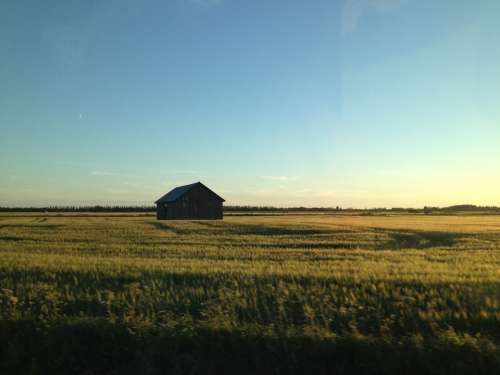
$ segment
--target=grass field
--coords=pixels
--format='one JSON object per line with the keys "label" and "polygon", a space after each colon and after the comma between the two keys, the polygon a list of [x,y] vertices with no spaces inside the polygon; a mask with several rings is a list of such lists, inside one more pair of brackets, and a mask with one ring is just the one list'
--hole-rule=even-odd
{"label": "grass field", "polygon": [[422,215],[372,216],[303,214],[227,216],[223,221],[158,221],[147,215],[106,215],[2,214],[0,224],[0,373],[69,373],[79,374],[246,373],[275,374],[292,373],[411,373],[500,373],[500,216],[444,216]]}

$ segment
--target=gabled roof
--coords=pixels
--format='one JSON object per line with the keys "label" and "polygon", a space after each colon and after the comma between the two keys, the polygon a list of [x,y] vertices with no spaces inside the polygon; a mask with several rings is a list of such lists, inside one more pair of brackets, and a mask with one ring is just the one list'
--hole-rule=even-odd
{"label": "gabled roof", "polygon": [[210,189],[200,182],[197,182],[192,184],[181,186],[175,188],[163,196],[156,201],[155,204],[159,204],[170,203],[177,201],[183,196],[197,186],[201,186],[208,190],[220,200],[224,202],[225,200]]}

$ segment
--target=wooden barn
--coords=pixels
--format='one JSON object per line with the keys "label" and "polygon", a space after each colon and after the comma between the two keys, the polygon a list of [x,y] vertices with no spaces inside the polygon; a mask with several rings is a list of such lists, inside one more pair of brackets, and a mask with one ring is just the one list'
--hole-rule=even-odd
{"label": "wooden barn", "polygon": [[155,202],[157,209],[157,219],[162,220],[195,219],[223,219],[223,205],[224,199],[211,190],[200,182],[188,185],[177,187],[166,194]]}

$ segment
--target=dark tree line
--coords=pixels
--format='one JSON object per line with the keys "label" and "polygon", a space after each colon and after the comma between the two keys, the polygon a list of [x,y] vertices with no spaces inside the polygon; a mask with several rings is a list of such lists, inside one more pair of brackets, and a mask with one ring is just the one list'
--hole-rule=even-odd
{"label": "dark tree line", "polygon": [[96,205],[98,206],[62,206],[40,207],[0,207],[0,212],[62,212],[91,212],[95,213],[104,212],[102,213],[111,212],[151,212],[155,211],[155,206],[102,206]]}
{"label": "dark tree line", "polygon": [[[344,212],[373,214],[378,213],[422,213],[426,214],[439,213],[447,214],[458,212],[477,212],[500,213],[500,207],[492,206],[460,205],[443,207],[406,208],[401,207],[387,208],[369,208],[365,209],[332,207],[285,207],[263,206],[224,206],[224,212],[231,213],[235,212],[276,213],[307,212],[318,212],[331,213]],[[155,206],[97,206],[60,206],[38,207],[0,207],[0,212],[48,212],[63,213],[80,212],[103,213],[137,212],[140,213],[153,213],[155,210]]]}

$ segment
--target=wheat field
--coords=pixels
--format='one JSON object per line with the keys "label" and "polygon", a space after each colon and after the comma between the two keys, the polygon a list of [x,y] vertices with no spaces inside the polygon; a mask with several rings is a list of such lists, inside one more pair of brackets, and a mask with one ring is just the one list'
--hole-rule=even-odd
{"label": "wheat field", "polygon": [[21,366],[25,373],[60,373],[69,366],[81,374],[138,373],[232,373],[236,370],[243,373],[437,373],[452,371],[456,373],[492,373],[500,369],[500,215],[355,215],[341,214],[229,215],[222,221],[158,221],[146,214],[0,214],[0,338],[7,343],[0,350],[3,373]]}

